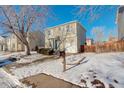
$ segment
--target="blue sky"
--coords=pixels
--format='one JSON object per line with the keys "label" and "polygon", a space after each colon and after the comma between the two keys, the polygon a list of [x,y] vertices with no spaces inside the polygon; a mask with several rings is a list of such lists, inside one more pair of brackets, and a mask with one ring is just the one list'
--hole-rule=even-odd
{"label": "blue sky", "polygon": [[[116,19],[116,15],[118,6],[113,6],[111,10],[108,8],[111,6],[105,6],[103,10],[100,13],[101,17],[96,20],[95,20],[91,23],[89,23],[86,19],[82,20],[79,20],[82,25],[84,26],[84,27],[87,31],[86,36],[87,34],[87,38],[95,38],[93,34],[92,33],[92,29],[97,28],[103,28],[104,34],[104,40],[107,40],[108,38],[109,33],[112,33],[112,35],[117,36],[117,24],[115,23]],[[52,11],[54,14],[56,19],[49,19],[46,24],[46,27],[50,27],[60,24],[71,21],[76,20],[77,20],[79,19],[75,18],[74,12],[75,8],[75,6],[71,5],[51,5],[53,6],[49,6],[49,7]],[[18,8],[16,5],[15,8]],[[0,30],[1,33],[3,31],[1,30]],[[87,18],[89,17],[91,16],[87,16]],[[83,12],[82,13],[83,15]]]}
{"label": "blue sky", "polygon": [[[100,12],[101,17],[96,20],[95,20],[91,23],[90,24],[87,20],[83,19],[85,20],[79,20],[83,26],[84,26],[87,31],[86,36],[87,34],[87,38],[94,38],[94,35],[92,33],[92,29],[98,27],[103,28],[104,30],[104,40],[107,40],[108,38],[109,33],[110,33],[114,36],[117,36],[117,31],[116,16],[118,6],[112,6],[112,8],[110,11],[109,7],[111,6],[105,6],[105,10],[104,8],[102,12]],[[64,23],[65,22],[71,21],[74,20],[78,20],[73,16],[75,15],[71,12],[76,8],[73,6],[68,6],[64,5],[60,6],[61,5],[57,6],[50,6],[51,9],[55,14],[58,19],[58,20],[55,21],[51,20],[50,22],[50,19],[47,25],[49,27]]]}

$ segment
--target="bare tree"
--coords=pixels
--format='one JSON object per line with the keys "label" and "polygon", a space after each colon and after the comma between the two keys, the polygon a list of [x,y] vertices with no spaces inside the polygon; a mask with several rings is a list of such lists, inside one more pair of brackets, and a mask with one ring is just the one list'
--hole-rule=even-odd
{"label": "bare tree", "polygon": [[63,72],[66,71],[66,67],[67,69],[66,64],[67,66],[66,57],[66,51],[67,47],[65,46],[65,42],[67,39],[68,34],[68,30],[71,28],[67,27],[64,33],[63,32],[62,30],[62,34],[59,45],[58,44],[57,49],[59,49],[60,45],[63,44],[63,50],[62,54],[63,62]]}
{"label": "bare tree", "polygon": [[75,18],[78,20],[82,21],[87,20],[87,22],[91,23],[97,20],[102,17],[103,13],[103,10],[105,12],[106,10],[107,13],[111,13],[112,8],[113,9],[117,9],[115,8],[119,6],[104,5],[81,5],[79,6],[75,6],[74,5],[75,9],[73,9],[72,13],[73,13]]}
{"label": "bare tree", "polygon": [[101,45],[104,39],[104,28],[102,27],[96,27],[92,29],[92,32],[95,37],[96,50],[96,52],[99,52],[99,45]]}
{"label": "bare tree", "polygon": [[6,31],[11,33],[15,35],[25,46],[25,50],[27,55],[30,55],[30,48],[28,40],[28,35],[29,31],[31,31],[33,29],[40,29],[43,24],[45,23],[46,19],[46,18],[49,14],[48,11],[48,7],[46,6],[0,6],[1,15],[0,16],[2,17],[0,21],[1,28],[2,26]]}
{"label": "bare tree", "polygon": [[[111,13],[112,9],[115,9],[120,6],[103,5],[83,5],[79,6],[75,6],[75,8],[72,12],[77,20],[84,22],[82,21],[86,20],[84,21],[89,23],[89,25],[95,21],[95,22],[101,18],[102,18],[103,14],[103,11],[107,13]],[[97,38],[98,42],[97,40],[97,44],[99,42],[100,43],[104,36],[102,31],[99,29],[94,29],[94,31],[93,31],[96,38],[95,39]],[[99,30],[101,31],[98,31]]]}
{"label": "bare tree", "polygon": [[[66,58],[66,53],[67,49],[73,46],[72,42],[73,44],[74,41],[72,37],[72,39],[68,36],[70,36],[70,32],[73,33],[75,32],[73,30],[75,29],[71,26],[67,25],[65,29],[61,29],[60,32],[61,30],[61,34],[59,39],[60,41],[57,47],[57,48],[56,52],[61,51],[59,50],[61,45],[63,45],[63,50],[62,48],[63,52],[62,50],[60,55],[62,56],[63,60],[62,64],[63,62],[63,72],[67,70],[67,64],[68,66]],[[67,47],[66,45],[68,42],[69,39],[69,44]],[[56,53],[56,54],[57,54],[58,53]]]}
{"label": "bare tree", "polygon": [[[48,42],[49,45],[46,46],[49,47],[52,49],[54,49],[54,53],[55,55],[55,56],[64,58],[63,59],[63,63],[62,61],[63,65],[63,71],[66,71],[66,49],[69,47],[71,47],[71,45],[67,47],[65,45],[66,42],[67,44],[66,40],[68,39],[68,35],[70,32],[68,31],[72,29],[67,25],[68,26],[61,27],[60,26],[58,30],[59,32],[57,33],[60,33],[53,38],[52,35],[45,35],[47,39],[48,37],[49,39],[48,40],[49,44]],[[52,45],[54,40],[53,39],[57,40],[57,42],[58,40],[57,45],[55,50],[53,46],[54,45]],[[49,32],[49,29],[47,33],[46,31],[47,34],[50,33],[51,33],[51,34],[55,32]]]}
{"label": "bare tree", "polygon": [[92,34],[93,34],[95,38],[95,42],[98,43],[96,42],[101,43],[103,41],[104,37],[104,27],[94,27],[92,30]]}

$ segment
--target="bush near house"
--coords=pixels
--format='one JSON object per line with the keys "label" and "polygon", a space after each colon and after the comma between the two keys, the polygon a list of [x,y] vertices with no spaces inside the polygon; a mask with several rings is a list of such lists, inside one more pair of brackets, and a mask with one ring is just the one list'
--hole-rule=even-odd
{"label": "bush near house", "polygon": [[52,55],[54,52],[52,49],[48,48],[41,48],[37,50],[38,53],[48,55]]}
{"label": "bush near house", "polygon": [[105,43],[98,45],[84,46],[84,51],[87,52],[123,52],[124,50],[124,40],[120,40],[120,41],[111,42]]}

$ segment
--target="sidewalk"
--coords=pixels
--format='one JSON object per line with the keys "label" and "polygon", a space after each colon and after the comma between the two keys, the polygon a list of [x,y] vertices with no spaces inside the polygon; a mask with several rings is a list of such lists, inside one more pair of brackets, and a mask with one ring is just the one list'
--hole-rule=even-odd
{"label": "sidewalk", "polygon": [[35,75],[21,80],[22,82],[23,83],[33,87],[34,88],[80,88],[80,86],[78,86],[69,82],[59,79],[49,75],[43,74],[37,74],[39,75]]}

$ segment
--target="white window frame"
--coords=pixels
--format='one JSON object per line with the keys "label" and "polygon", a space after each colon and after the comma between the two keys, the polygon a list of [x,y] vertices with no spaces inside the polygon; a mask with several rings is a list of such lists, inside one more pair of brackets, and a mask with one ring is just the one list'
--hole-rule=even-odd
{"label": "white window frame", "polygon": [[51,35],[51,31],[49,30],[47,31],[48,35]]}

